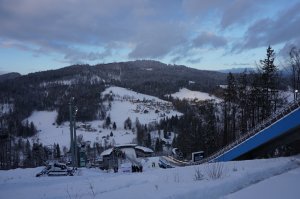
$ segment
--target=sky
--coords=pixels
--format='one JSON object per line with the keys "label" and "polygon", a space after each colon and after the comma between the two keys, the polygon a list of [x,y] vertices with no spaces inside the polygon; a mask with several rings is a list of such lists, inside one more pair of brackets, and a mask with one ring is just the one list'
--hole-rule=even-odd
{"label": "sky", "polygon": [[91,64],[117,62],[146,59],[157,60],[169,64],[180,64],[199,69],[212,70],[245,67],[255,67],[265,56],[266,49],[270,44],[276,52],[278,65],[282,64],[287,57],[289,49],[293,46],[300,47],[300,0],[184,0],[87,0],[0,0],[0,73],[9,72],[18,72],[22,74],[59,68],[74,64]]}

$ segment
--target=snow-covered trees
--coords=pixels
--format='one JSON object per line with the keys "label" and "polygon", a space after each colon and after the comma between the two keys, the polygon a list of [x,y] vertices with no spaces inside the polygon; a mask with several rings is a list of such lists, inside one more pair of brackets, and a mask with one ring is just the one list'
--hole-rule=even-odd
{"label": "snow-covered trees", "polygon": [[227,81],[227,88],[224,89],[223,116],[223,127],[224,131],[223,136],[223,144],[225,145],[235,140],[237,136],[246,132],[268,117],[276,111],[279,107],[283,105],[283,101],[280,97],[279,93],[280,85],[280,77],[278,73],[279,69],[274,63],[275,57],[274,50],[269,46],[267,49],[265,59],[260,60],[260,65],[256,73],[244,73],[234,76],[230,73],[228,74]]}
{"label": "snow-covered trees", "polygon": [[127,129],[131,130],[132,128],[132,122],[130,118],[129,117],[125,120],[124,125],[124,129],[127,130]]}
{"label": "snow-covered trees", "polygon": [[219,140],[217,124],[217,119],[216,115],[217,109],[216,104],[211,101],[203,101],[193,105],[187,106],[183,116],[175,119],[175,117],[161,122],[161,128],[169,126],[170,130],[177,133],[177,135],[172,142],[172,146],[180,149],[185,157],[187,157],[193,152],[202,150],[209,154],[215,151],[220,144]]}

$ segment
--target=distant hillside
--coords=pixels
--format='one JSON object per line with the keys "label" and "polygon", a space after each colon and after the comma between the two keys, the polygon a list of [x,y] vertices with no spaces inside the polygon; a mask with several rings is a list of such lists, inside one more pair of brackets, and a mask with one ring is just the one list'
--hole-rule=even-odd
{"label": "distant hillside", "polygon": [[74,65],[59,69],[33,73],[15,78],[6,81],[0,82],[0,103],[4,103],[11,104],[14,108],[14,113],[5,120],[12,120],[19,122],[30,115],[35,110],[58,110],[57,122],[59,123],[68,120],[68,104],[71,97],[75,97],[75,103],[80,110],[77,116],[78,120],[85,121],[90,121],[96,119],[103,119],[105,116],[105,110],[102,105],[100,97],[100,93],[108,87],[112,85],[130,89],[134,91],[166,99],[165,95],[175,93],[181,88],[186,88],[191,90],[212,93],[220,84],[224,84],[227,75],[221,72],[198,70],[184,66],[170,65],[155,61],[137,61],[92,65]]}
{"label": "distant hillside", "polygon": [[0,82],[6,81],[7,80],[14,79],[21,76],[21,74],[14,72],[10,73],[8,73],[0,75]]}

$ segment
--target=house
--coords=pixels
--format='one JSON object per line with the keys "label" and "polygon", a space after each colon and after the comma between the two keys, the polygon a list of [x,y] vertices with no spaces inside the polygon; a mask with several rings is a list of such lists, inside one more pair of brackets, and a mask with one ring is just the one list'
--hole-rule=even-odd
{"label": "house", "polygon": [[152,149],[145,147],[141,146],[137,146],[136,145],[135,150],[137,157],[151,157],[153,155],[154,151]]}
{"label": "house", "polygon": [[119,168],[120,164],[126,161],[128,162],[129,161],[132,165],[136,165],[137,166],[141,165],[138,159],[136,158],[144,157],[148,157],[152,156],[154,152],[150,149],[146,147],[138,146],[135,144],[126,144],[124,145],[117,145],[114,147],[106,150],[102,152],[99,159],[101,160],[99,163],[101,169],[112,169]]}

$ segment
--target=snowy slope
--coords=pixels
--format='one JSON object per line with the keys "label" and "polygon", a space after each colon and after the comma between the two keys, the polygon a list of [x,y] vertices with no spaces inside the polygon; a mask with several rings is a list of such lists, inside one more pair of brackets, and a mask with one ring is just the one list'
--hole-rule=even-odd
{"label": "snowy slope", "polygon": [[231,199],[237,199],[244,198],[242,199],[264,198],[280,199],[284,198],[289,199],[295,198],[299,198],[300,196],[299,182],[300,176],[300,168],[296,168],[298,169],[292,170],[287,172],[273,177],[250,186],[235,193],[231,194],[224,198]]}
{"label": "snowy slope", "polygon": [[172,97],[177,98],[183,100],[181,99],[194,100],[194,99],[201,100],[213,100],[220,101],[220,99],[215,96],[209,94],[204,92],[196,91],[192,91],[186,88],[181,88],[179,91],[173,94],[171,94]]}
{"label": "snowy slope", "polygon": [[[5,171],[0,171],[0,198],[29,199],[79,198],[84,199],[101,198],[120,199],[118,198],[145,199],[151,198],[161,199],[165,198],[182,199],[201,198],[205,199],[224,198],[270,198],[265,196],[274,196],[274,198],[284,198],[295,199],[299,198],[299,190],[296,186],[300,183],[299,157],[290,157],[265,160],[259,160],[232,162],[222,163],[222,174],[220,178],[212,179],[209,174],[217,164],[206,164],[195,167],[188,167],[169,169],[160,169],[157,167],[153,168],[149,166],[153,161],[157,162],[157,159],[148,159],[144,163],[144,173],[120,173],[105,172],[98,169],[88,169],[82,168],[77,176],[69,177],[44,177],[36,178],[35,174],[43,168],[24,169],[20,169]],[[197,168],[203,175],[203,180],[195,180],[195,172]],[[279,190],[283,191],[278,195],[274,195]],[[236,195],[244,192],[246,195]],[[271,195],[265,193],[275,192]]]}
{"label": "snowy slope", "polygon": [[[39,131],[37,135],[32,139],[37,141],[37,140],[45,145],[51,145],[55,143],[59,144],[61,147],[65,146],[69,149],[70,139],[70,135],[69,122],[65,122],[65,123],[59,126],[55,125],[55,121],[57,116],[57,111],[35,111],[27,120],[34,123],[38,131]],[[101,128],[103,121],[92,121],[84,123],[80,122],[77,122],[77,128],[76,133],[83,136],[83,140],[92,142],[99,142],[103,144],[104,138],[109,137],[108,143],[113,141],[117,144],[130,143],[134,137],[134,133],[127,131],[129,132],[119,129],[113,131],[109,129],[103,129]],[[84,125],[90,125],[90,129],[94,129],[93,131],[83,128]],[[112,137],[109,136],[110,132],[113,132],[114,136]]]}
{"label": "snowy slope", "polygon": [[129,116],[133,123],[138,118],[141,124],[147,124],[156,121],[158,122],[161,119],[165,117],[169,117],[177,115],[179,116],[183,114],[176,111],[171,103],[160,99],[156,97],[151,96],[135,92],[124,88],[112,86],[106,89],[102,94],[102,96],[107,95],[105,94],[112,95],[114,100],[111,104],[112,108],[108,113],[113,121],[115,121],[118,127],[123,127],[125,121]]}
{"label": "snowy slope", "polygon": [[[82,135],[83,139],[92,143],[97,142],[102,143],[102,146],[109,143],[116,144],[126,144],[131,143],[136,136],[134,132],[124,129],[124,122],[129,116],[131,119],[134,126],[137,117],[142,124],[147,124],[155,121],[159,122],[160,119],[177,115],[180,117],[181,113],[175,111],[172,105],[168,102],[155,97],[138,93],[119,87],[108,87],[102,94],[102,96],[109,94],[113,95],[114,99],[111,103],[111,107],[109,110],[107,102],[108,114],[111,118],[112,123],[116,121],[117,129],[113,130],[109,128],[103,128],[104,121],[99,120],[82,123],[83,122],[77,122],[77,135]],[[70,137],[69,122],[66,122],[59,126],[58,127],[55,123],[57,115],[57,111],[34,111],[30,117],[26,119],[29,123],[33,122],[38,131],[37,135],[30,140],[37,141],[46,145],[51,145],[54,143],[58,143],[61,147],[65,146],[69,149],[70,141]],[[112,138],[110,135],[111,131],[113,134]],[[148,113],[144,113],[146,109]]]}
{"label": "snowy slope", "polygon": [[109,94],[112,92],[115,97],[118,98],[126,99],[127,98],[128,100],[133,99],[131,100],[137,99],[143,101],[143,100],[147,100],[151,101],[153,100],[159,102],[167,103],[167,101],[162,100],[156,97],[144,94],[139,93],[131,90],[129,90],[125,88],[114,86],[110,86],[112,87],[108,87],[103,93],[102,91],[102,95]]}

